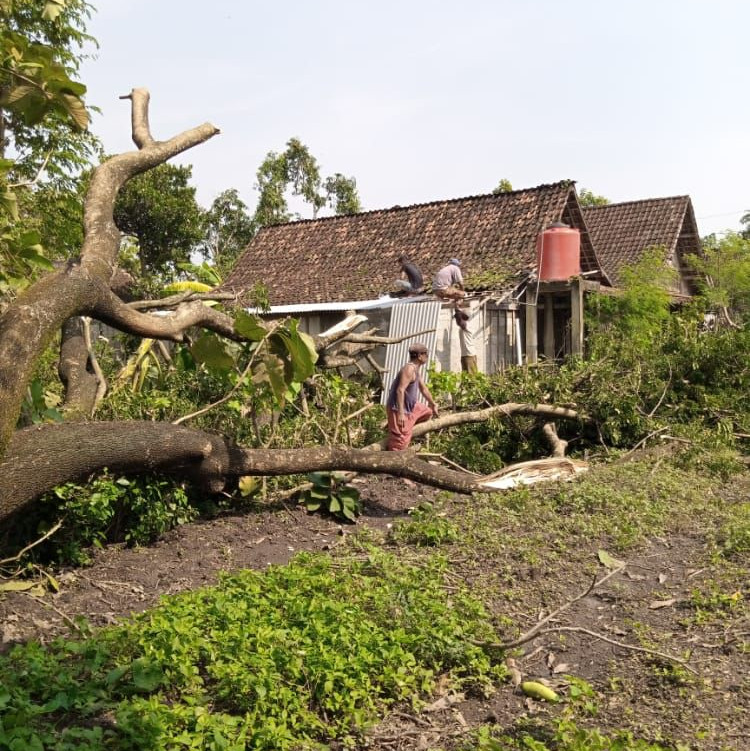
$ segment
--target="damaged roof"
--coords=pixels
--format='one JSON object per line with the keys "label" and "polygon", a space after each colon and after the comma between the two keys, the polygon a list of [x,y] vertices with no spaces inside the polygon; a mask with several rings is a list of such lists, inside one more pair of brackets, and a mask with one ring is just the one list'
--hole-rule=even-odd
{"label": "damaged roof", "polygon": [[260,230],[243,253],[221,288],[243,295],[260,281],[267,286],[271,305],[330,302],[376,298],[389,290],[400,273],[399,256],[405,254],[421,268],[428,288],[434,274],[452,258],[459,258],[467,289],[478,291],[501,291],[515,285],[521,276],[536,268],[536,241],[538,233],[557,220],[581,230],[581,269],[595,277],[601,270],[571,180],[521,190],[462,198],[270,226]]}
{"label": "damaged roof", "polygon": [[691,201],[688,195],[649,199],[583,208],[585,221],[598,256],[603,268],[616,287],[621,281],[622,266],[637,263],[650,248],[661,246],[666,250],[666,260],[674,265],[689,282],[690,275],[684,271],[684,257],[689,254],[698,254],[701,250],[701,243]]}

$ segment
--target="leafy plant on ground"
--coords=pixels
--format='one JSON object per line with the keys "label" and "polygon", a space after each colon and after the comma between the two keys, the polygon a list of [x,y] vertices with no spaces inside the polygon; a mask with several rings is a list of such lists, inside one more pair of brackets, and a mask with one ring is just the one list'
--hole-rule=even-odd
{"label": "leafy plant on ground", "polygon": [[[146,475],[131,479],[104,474],[84,485],[69,483],[59,487],[42,499],[33,512],[15,520],[16,530],[23,528],[26,539],[37,539],[62,518],[62,528],[43,544],[34,548],[30,554],[36,562],[64,564],[85,565],[91,561],[90,548],[123,541],[132,545],[152,542],[168,530],[196,518],[200,512],[184,488],[170,479]],[[21,533],[10,536],[22,537]]]}
{"label": "leafy plant on ground", "polygon": [[441,512],[431,503],[424,502],[409,512],[410,519],[396,523],[390,534],[391,539],[397,542],[424,547],[435,547],[447,542],[455,542],[459,537],[459,533],[455,524],[447,518],[445,513]]}
{"label": "leafy plant on ground", "polygon": [[354,522],[361,512],[362,506],[359,491],[354,487],[347,484],[346,476],[342,473],[315,472],[307,475],[312,487],[302,492],[301,500],[309,512],[323,511],[333,516]]}
{"label": "leafy plant on ground", "polygon": [[0,748],[82,749],[197,748],[310,749],[359,736],[380,711],[399,700],[418,704],[421,696],[428,696],[439,676],[449,676],[456,687],[486,689],[505,674],[474,642],[485,640],[493,633],[482,605],[463,591],[447,593],[441,586],[445,563],[434,557],[418,567],[404,566],[392,557],[373,550],[363,559],[332,559],[318,555],[300,555],[288,566],[224,576],[219,586],[168,598],[161,607],[81,641],[59,641],[48,649],[31,643],[0,659],[5,684],[0,694]]}

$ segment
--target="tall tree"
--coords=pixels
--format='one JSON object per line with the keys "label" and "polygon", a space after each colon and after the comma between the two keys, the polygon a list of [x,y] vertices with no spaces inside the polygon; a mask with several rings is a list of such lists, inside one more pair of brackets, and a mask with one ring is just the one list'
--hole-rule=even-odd
{"label": "tall tree", "polygon": [[[59,217],[80,211],[75,184],[76,175],[87,163],[97,147],[97,140],[86,130],[89,119],[83,100],[86,88],[75,79],[83,55],[82,45],[95,42],[84,30],[92,8],[83,0],[0,0],[0,299],[27,285],[39,271],[52,268],[41,243],[49,239],[40,217],[45,210]],[[51,229],[54,223],[48,223],[46,229]]]}
{"label": "tall tree", "polygon": [[[231,315],[198,299],[178,294],[171,300],[124,302],[115,288],[121,237],[113,221],[114,203],[119,190],[133,177],[214,136],[219,131],[208,122],[166,140],[154,140],[148,127],[148,93],[138,88],[132,92],[133,138],[139,150],[111,157],[94,170],[84,204],[84,239],[79,258],[41,278],[27,289],[0,314],[0,520],[17,511],[49,489],[67,481],[79,480],[105,468],[120,473],[155,471],[174,473],[199,483],[206,491],[220,491],[229,477],[297,474],[313,471],[348,470],[395,474],[465,492],[481,488],[477,480],[465,473],[434,466],[407,453],[370,451],[327,446],[299,449],[243,449],[228,438],[175,424],[150,420],[119,422],[64,422],[15,430],[23,399],[39,359],[64,323],[75,316],[85,315],[137,336],[183,342],[197,326],[205,330],[191,348],[195,358],[225,368],[232,355],[220,337],[246,343],[250,358],[240,377],[267,384],[281,403],[293,383],[299,384],[311,375],[317,354],[348,335],[352,328],[342,328],[314,342],[298,331],[296,320],[266,324],[242,310]],[[572,410],[530,405],[502,405],[503,413],[520,412],[577,418]],[[162,311],[168,304],[170,315],[148,313],[155,307]],[[354,316],[352,327],[362,320]],[[217,292],[210,299],[223,299]]]}
{"label": "tall tree", "polygon": [[220,276],[224,276],[253,237],[255,230],[255,225],[247,210],[247,205],[240,199],[236,189],[228,189],[218,195],[205,215],[205,236],[200,247],[201,254],[216,267]]}
{"label": "tall tree", "polygon": [[196,189],[188,183],[192,174],[192,167],[161,164],[153,169],[132,179],[120,193],[115,205],[114,217],[117,227],[123,232],[136,238],[140,249],[141,271],[143,276],[174,273],[180,263],[189,262],[191,253],[204,238],[204,213],[195,200]]}
{"label": "tall tree", "polygon": [[259,192],[259,198],[254,217],[255,224],[260,227],[282,223],[301,217],[291,214],[285,194],[290,190],[292,195],[301,198],[312,207],[313,218],[317,217],[319,211],[328,204],[337,213],[355,213],[362,210],[354,178],[348,178],[338,173],[323,180],[317,160],[299,139],[291,138],[287,143],[285,151],[281,153],[269,152],[258,170],[256,188]]}

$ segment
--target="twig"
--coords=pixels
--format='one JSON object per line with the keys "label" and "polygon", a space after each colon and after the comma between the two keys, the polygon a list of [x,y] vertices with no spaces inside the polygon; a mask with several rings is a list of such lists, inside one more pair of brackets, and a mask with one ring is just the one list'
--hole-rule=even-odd
{"label": "twig", "polygon": [[658,434],[663,432],[668,429],[666,426],[651,432],[640,441],[627,452],[623,456],[623,458],[628,456],[633,453],[644,444],[651,438]]}
{"label": "twig", "polygon": [[700,675],[697,671],[680,658],[655,650],[639,646],[626,644],[612,639],[596,632],[581,627],[569,626],[547,628],[538,635],[560,632],[571,632],[582,633],[603,641],[617,647],[633,651],[640,652],[660,657],[674,663],[678,664],[695,675]]}
{"label": "twig", "polygon": [[255,352],[231,390],[220,399],[198,410],[172,421],[172,425],[178,425],[188,420],[201,415],[229,400],[233,395],[244,383],[245,379],[253,364]]}
{"label": "twig", "polygon": [[347,422],[353,419],[359,415],[371,409],[374,406],[371,402],[360,409],[348,415],[344,418],[344,422]]}
{"label": "twig", "polygon": [[17,561],[27,552],[34,547],[53,535],[62,526],[63,520],[60,520],[40,538],[23,548],[16,556],[0,560],[0,565],[2,565]]}
{"label": "twig", "polygon": [[36,602],[50,609],[59,615],[70,628],[80,634],[85,633],[78,624],[60,609],[48,602],[47,602],[42,598],[29,595]]}
{"label": "twig", "polygon": [[32,180],[20,183],[11,184],[7,185],[8,189],[14,189],[22,187],[28,187],[32,186],[38,182],[51,156],[52,151],[50,150],[45,157],[36,175]]}
{"label": "twig", "polygon": [[658,409],[661,405],[667,393],[668,388],[671,384],[673,372],[672,371],[671,363],[668,362],[669,370],[669,378],[666,383],[664,387],[663,391],[659,399],[656,404],[648,415],[649,418],[652,418]]}
{"label": "twig", "polygon": [[107,382],[99,363],[92,345],[91,335],[90,318],[84,315],[82,319],[84,342],[88,352],[88,356],[97,382],[97,387],[96,392],[91,410],[90,416],[93,417],[97,407],[106,394],[107,388]]}
{"label": "twig", "polygon": [[442,454],[438,453],[420,452],[417,455],[421,458],[435,458],[440,460],[458,470],[477,476],[481,476],[480,474],[472,471],[449,459]]}
{"label": "twig", "polygon": [[509,642],[487,645],[506,651],[518,647],[544,633],[548,631],[542,631],[542,627],[551,620],[577,602],[589,595],[595,588],[599,587],[615,575],[624,571],[627,566],[622,566],[613,570],[597,581],[596,575],[587,589],[587,590],[552,611],[546,616],[539,621],[529,630],[517,638]]}

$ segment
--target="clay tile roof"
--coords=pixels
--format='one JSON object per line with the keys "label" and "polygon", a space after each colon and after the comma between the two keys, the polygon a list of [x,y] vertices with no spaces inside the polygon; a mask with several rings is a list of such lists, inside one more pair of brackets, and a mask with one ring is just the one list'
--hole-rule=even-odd
{"label": "clay tile roof", "polygon": [[272,226],[260,230],[240,258],[221,288],[242,294],[260,281],[266,285],[272,305],[338,302],[375,299],[389,290],[400,271],[398,257],[404,253],[421,268],[428,286],[437,271],[453,257],[459,258],[467,288],[477,290],[507,289],[510,281],[536,266],[535,242],[539,232],[553,222],[562,221],[582,231],[582,271],[598,272],[599,268],[571,180],[524,190],[455,199]]}
{"label": "clay tile roof", "polygon": [[688,253],[699,253],[701,245],[693,210],[689,196],[648,199],[600,206],[587,207],[583,209],[585,221],[598,256],[604,270],[616,286],[620,281],[620,272],[623,265],[637,263],[647,250],[656,246],[664,246],[668,260],[677,257],[677,262]]}

